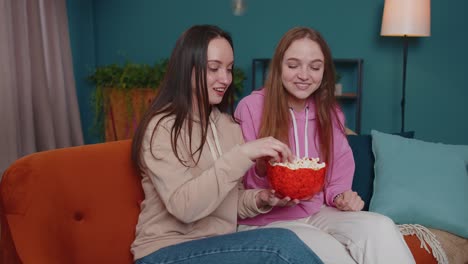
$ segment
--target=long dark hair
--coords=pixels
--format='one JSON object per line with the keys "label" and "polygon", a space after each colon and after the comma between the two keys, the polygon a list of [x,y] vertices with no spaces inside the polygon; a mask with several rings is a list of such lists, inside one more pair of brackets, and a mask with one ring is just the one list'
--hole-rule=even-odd
{"label": "long dark hair", "polygon": [[344,134],[344,125],[339,122],[338,116],[337,112],[339,108],[334,95],[335,85],[335,70],[332,58],[331,50],[325,40],[319,32],[313,29],[306,27],[294,27],[284,34],[277,46],[269,67],[270,69],[265,84],[265,101],[259,135],[261,137],[272,136],[280,140],[289,145],[288,126],[284,126],[291,122],[288,110],[288,94],[282,83],[282,64],[285,52],[294,41],[306,38],[310,39],[318,44],[324,56],[324,70],[322,82],[319,87],[311,96],[315,103],[317,118],[317,133],[319,140],[320,159],[328,164],[333,158],[333,120],[336,120]]}
{"label": "long dark hair", "polygon": [[[188,29],[179,37],[171,54],[165,76],[159,88],[158,94],[149,108],[144,115],[136,131],[132,144],[132,159],[141,171],[142,167],[140,153],[145,132],[150,121],[156,115],[163,114],[161,119],[157,123],[153,131],[151,142],[154,140],[153,136],[160,123],[167,117],[174,117],[174,122],[171,132],[171,143],[172,149],[179,161],[186,166],[189,166],[187,161],[182,159],[180,154],[177,149],[177,141],[180,135],[184,123],[187,122],[190,151],[192,155],[192,159],[196,164],[199,161],[202,148],[206,141],[209,118],[211,111],[211,106],[208,98],[206,74],[207,74],[207,51],[210,41],[216,38],[225,38],[233,49],[233,44],[231,36],[226,32],[216,26],[210,25],[197,25]],[[221,102],[217,106],[220,111],[233,113],[234,93],[232,82],[226,92]],[[194,121],[198,119],[201,127],[201,135],[200,146],[192,151],[192,133]],[[192,86],[192,70],[194,75],[195,87]],[[198,111],[193,112],[194,103]],[[198,158],[195,157],[198,152]]]}

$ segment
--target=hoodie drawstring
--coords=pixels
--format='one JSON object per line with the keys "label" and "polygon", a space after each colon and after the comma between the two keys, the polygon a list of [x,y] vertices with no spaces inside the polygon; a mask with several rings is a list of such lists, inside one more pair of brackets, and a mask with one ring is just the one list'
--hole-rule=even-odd
{"label": "hoodie drawstring", "polygon": [[[289,108],[292,118],[294,134],[295,147],[296,151],[296,158],[300,158],[299,143],[298,133],[297,129],[297,125],[293,109],[291,108]],[[305,144],[304,149],[305,147],[305,157],[309,157],[308,150],[308,133],[308,118],[309,110],[308,105],[305,109],[305,130],[304,134],[305,140],[304,139]]]}
{"label": "hoodie drawstring", "polygon": [[[217,160],[217,158],[223,155],[220,145],[218,137],[217,130],[215,124],[210,117],[210,127],[212,131],[214,140],[215,141],[214,143],[215,147],[214,148],[213,144],[208,136],[207,139],[206,139],[211,153],[213,158],[213,160]],[[216,153],[218,153],[219,156],[216,155]],[[216,150],[215,149],[216,146]]]}

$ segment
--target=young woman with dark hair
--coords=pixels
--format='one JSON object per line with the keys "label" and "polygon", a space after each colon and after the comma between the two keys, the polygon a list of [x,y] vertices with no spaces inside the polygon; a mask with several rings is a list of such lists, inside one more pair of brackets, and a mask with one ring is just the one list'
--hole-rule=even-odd
{"label": "young woman with dark hair", "polygon": [[131,247],[135,262],[140,264],[169,263],[322,263],[316,255],[291,231],[284,229],[259,230],[235,233],[238,216],[244,218],[267,212],[283,200],[274,197],[258,195],[261,190],[243,190],[240,180],[256,159],[267,157],[276,160],[291,160],[292,154],[286,144],[271,137],[244,143],[240,127],[226,111],[233,105],[232,73],[234,61],[232,40],[228,34],[216,26],[202,25],[192,27],[180,36],[170,58],[167,71],[159,93],[139,126],[133,141],[132,156],[141,173],[145,198],[141,205],[141,211],[136,228],[136,237]]}

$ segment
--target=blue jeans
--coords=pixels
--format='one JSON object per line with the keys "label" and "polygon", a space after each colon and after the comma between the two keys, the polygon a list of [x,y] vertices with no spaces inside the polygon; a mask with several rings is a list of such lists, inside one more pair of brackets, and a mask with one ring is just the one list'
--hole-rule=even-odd
{"label": "blue jeans", "polygon": [[304,263],[313,264],[323,264],[316,254],[306,245],[292,232],[286,229],[274,228],[266,228],[240,232],[196,240],[182,243],[170,246],[160,249],[153,253],[137,260],[135,264],[167,264],[171,263],[184,264],[188,263],[193,264],[221,264],[231,264],[235,263],[250,264],[266,263],[273,264],[300,264]]}

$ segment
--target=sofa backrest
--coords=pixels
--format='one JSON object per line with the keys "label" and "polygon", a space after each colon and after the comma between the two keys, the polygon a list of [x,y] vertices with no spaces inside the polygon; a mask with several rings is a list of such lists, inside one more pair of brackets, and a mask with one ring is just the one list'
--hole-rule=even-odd
{"label": "sofa backrest", "polygon": [[0,245],[0,263],[13,263],[5,258],[17,256],[23,263],[133,263],[129,247],[134,238],[140,203],[143,198],[143,193],[140,182],[140,177],[130,158],[131,140],[113,142],[61,149],[37,153],[22,158],[13,163],[4,174],[0,187],[0,205],[2,225],[2,241]]}

